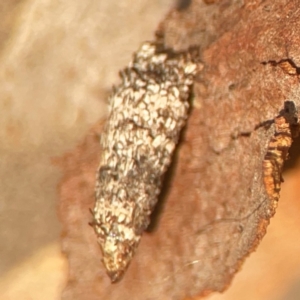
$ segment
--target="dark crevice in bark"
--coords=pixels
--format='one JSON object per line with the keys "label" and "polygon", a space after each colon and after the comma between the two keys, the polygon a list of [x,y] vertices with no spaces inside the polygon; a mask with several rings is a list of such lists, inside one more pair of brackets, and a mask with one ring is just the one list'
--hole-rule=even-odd
{"label": "dark crevice in bark", "polygon": [[269,61],[265,61],[260,64],[265,65],[270,65],[275,67],[279,66],[286,74],[293,75],[299,75],[300,73],[300,67],[298,67],[292,59],[288,58],[284,59],[282,59],[278,61],[271,60]]}

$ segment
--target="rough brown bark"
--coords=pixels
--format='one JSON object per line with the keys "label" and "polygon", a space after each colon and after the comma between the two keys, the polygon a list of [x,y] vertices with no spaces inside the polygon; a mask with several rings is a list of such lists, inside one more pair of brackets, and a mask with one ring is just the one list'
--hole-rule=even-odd
{"label": "rough brown bark", "polygon": [[[184,50],[193,45],[197,45],[201,48],[203,67],[194,86],[193,108],[172,167],[165,180],[165,186],[151,226],[143,236],[139,249],[124,279],[116,285],[111,284],[100,261],[101,255],[93,230],[87,225],[91,218],[88,210],[94,206],[94,181],[100,153],[97,136],[101,131],[101,125],[92,130],[78,148],[61,160],[65,175],[60,186],[60,198],[59,210],[63,226],[63,250],[67,254],[70,265],[69,281],[62,299],[182,299],[186,297],[203,296],[213,291],[224,291],[245,259],[256,247],[265,233],[270,218],[274,215],[278,199],[281,167],[291,140],[291,133],[286,118],[278,117],[288,99],[298,106],[300,102],[298,90],[300,57],[299,47],[300,43],[298,29],[300,25],[298,1],[250,1],[216,1],[212,4],[198,0],[181,10],[171,12],[159,28],[157,37],[164,40],[165,45],[179,51]],[[272,152],[274,147],[283,146],[285,150],[279,151],[279,158],[270,161],[266,155]],[[286,130],[282,136],[275,134],[280,129]]]}

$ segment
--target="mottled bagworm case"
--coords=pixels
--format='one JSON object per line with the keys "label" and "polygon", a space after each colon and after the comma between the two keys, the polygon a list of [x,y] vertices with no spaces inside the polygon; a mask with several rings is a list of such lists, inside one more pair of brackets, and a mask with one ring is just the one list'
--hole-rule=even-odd
{"label": "mottled bagworm case", "polygon": [[149,217],[156,203],[161,188],[162,178],[169,166],[175,146],[178,141],[180,132],[187,119],[189,106],[188,100],[197,69],[195,50],[177,54],[163,49],[162,44],[147,42],[134,54],[133,61],[120,74],[123,82],[115,88],[109,100],[110,111],[108,119],[101,137],[102,155],[96,183],[96,202],[93,211],[93,224],[103,255],[103,262],[113,283],[120,280],[127,268],[138,246],[142,234],[149,224]]}

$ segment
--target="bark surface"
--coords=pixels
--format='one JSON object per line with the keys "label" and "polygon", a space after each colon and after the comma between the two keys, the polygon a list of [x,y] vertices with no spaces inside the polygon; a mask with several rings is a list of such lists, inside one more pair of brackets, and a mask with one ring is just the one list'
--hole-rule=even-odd
{"label": "bark surface", "polygon": [[[298,1],[213,1],[203,1],[197,0],[180,9],[171,11],[157,31],[157,39],[163,39],[165,46],[180,52],[196,45],[200,48],[203,68],[196,78],[190,116],[172,165],[164,181],[164,188],[150,227],[143,237],[135,257],[123,280],[112,286],[101,263],[101,255],[94,232],[87,224],[92,220],[89,210],[94,204],[95,173],[99,162],[100,153],[98,136],[101,132],[101,124],[97,125],[74,151],[66,155],[61,161],[65,174],[60,186],[59,212],[63,227],[63,250],[68,257],[70,266],[69,282],[63,294],[63,299],[182,299],[189,297],[204,296],[212,292],[225,290],[245,259],[257,246],[264,235],[270,219],[274,214],[278,202],[281,179],[281,169],[296,130],[290,117],[297,112],[286,111],[285,102],[292,103],[295,110],[300,103],[299,93],[300,37],[298,30],[300,23]],[[270,152],[273,160],[270,164]],[[277,133],[282,129],[285,133]]]}

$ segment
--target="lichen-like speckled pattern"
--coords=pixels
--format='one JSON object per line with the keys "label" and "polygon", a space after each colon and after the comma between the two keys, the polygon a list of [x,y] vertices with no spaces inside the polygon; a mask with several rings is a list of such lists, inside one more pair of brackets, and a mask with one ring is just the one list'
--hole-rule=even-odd
{"label": "lichen-like speckled pattern", "polygon": [[122,81],[120,85],[115,88],[109,100],[110,111],[107,122],[101,137],[102,155],[96,183],[96,200],[93,212],[93,224],[103,255],[103,261],[109,276],[113,282],[120,280],[124,274],[138,246],[142,234],[149,224],[149,217],[155,206],[161,187],[162,179],[171,162],[172,155],[182,128],[185,124],[188,114],[189,105],[188,100],[197,70],[197,55],[191,51],[177,54],[166,50],[158,43],[145,42],[134,55],[133,60],[120,74]]}

